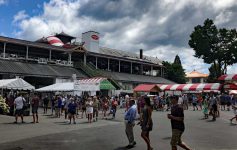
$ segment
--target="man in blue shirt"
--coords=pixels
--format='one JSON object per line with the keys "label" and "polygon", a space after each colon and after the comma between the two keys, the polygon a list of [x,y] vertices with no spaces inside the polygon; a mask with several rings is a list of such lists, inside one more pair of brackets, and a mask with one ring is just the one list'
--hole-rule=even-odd
{"label": "man in blue shirt", "polygon": [[135,104],[135,100],[130,100],[129,103],[130,107],[126,113],[125,114],[125,121],[126,129],[125,131],[128,139],[129,141],[129,145],[125,148],[133,148],[136,144],[136,142],[134,140],[133,127],[135,126],[135,122],[137,110],[137,108]]}

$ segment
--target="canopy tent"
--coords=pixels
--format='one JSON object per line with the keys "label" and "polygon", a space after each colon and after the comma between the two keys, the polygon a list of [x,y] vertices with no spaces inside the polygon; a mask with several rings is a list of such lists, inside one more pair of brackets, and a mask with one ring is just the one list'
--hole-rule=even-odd
{"label": "canopy tent", "polygon": [[217,79],[219,80],[228,81],[234,80],[237,80],[237,74],[226,74],[221,76]]}
{"label": "canopy tent", "polygon": [[73,91],[74,89],[74,83],[72,82],[66,82],[64,83],[56,83],[42,88],[36,89],[36,91],[41,92],[66,92]]}
{"label": "canopy tent", "polygon": [[229,90],[237,90],[237,83],[228,83],[224,85],[224,89]]}
{"label": "canopy tent", "polygon": [[4,89],[8,89],[21,90],[33,90],[36,88],[24,80],[20,78],[16,78],[14,79],[6,79],[0,80],[0,88]]}
{"label": "canopy tent", "polygon": [[168,85],[158,84],[158,85],[162,91],[196,91],[213,90],[219,90],[221,88],[221,84],[217,83],[202,83],[198,84],[166,84]]}
{"label": "canopy tent", "polygon": [[54,92],[58,91],[61,92],[78,91],[90,91],[107,90],[112,90],[116,88],[105,78],[90,78],[88,79],[77,80],[74,82],[56,83],[52,85],[47,86],[36,90],[36,91],[43,92],[49,91]]}
{"label": "canopy tent", "polygon": [[160,90],[160,88],[155,84],[141,84],[137,86],[134,88],[135,93],[136,92],[159,92]]}
{"label": "canopy tent", "polygon": [[230,89],[229,94],[237,94],[237,90],[231,90]]}
{"label": "canopy tent", "polygon": [[100,82],[100,89],[103,90],[115,90],[116,88],[106,79]]}

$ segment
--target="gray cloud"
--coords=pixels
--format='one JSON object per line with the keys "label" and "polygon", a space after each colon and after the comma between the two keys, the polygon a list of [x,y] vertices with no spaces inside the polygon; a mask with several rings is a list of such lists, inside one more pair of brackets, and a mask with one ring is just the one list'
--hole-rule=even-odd
{"label": "gray cloud", "polygon": [[[161,59],[172,61],[177,53],[185,60],[183,60],[185,68],[189,71],[193,67],[188,67],[194,60],[196,61],[195,65],[205,66],[202,61],[200,61],[193,57],[193,52],[188,45],[189,36],[194,29],[195,25],[202,24],[206,18],[212,18],[218,27],[235,28],[237,25],[237,21],[235,17],[237,14],[237,3],[233,0],[224,1],[220,0],[215,1],[209,0],[181,0],[177,1],[173,0],[91,0],[52,0],[48,3],[45,3],[43,10],[43,14],[27,18],[18,23],[19,30],[16,34],[17,37],[21,38],[34,40],[42,36],[46,36],[54,32],[59,32],[63,31],[78,37],[83,32],[90,30],[95,30],[101,33],[100,44],[107,47],[124,50],[136,52],[141,48],[145,50],[147,55],[156,56]],[[35,28],[36,25],[40,28]]]}
{"label": "gray cloud", "polygon": [[83,16],[90,17],[97,20],[101,20],[105,21],[119,19],[126,17],[133,18],[140,18],[142,14],[143,14],[149,11],[150,7],[151,7],[153,2],[155,2],[155,0],[146,0],[144,3],[144,0],[98,0],[91,0],[89,1],[80,7],[78,15],[79,15],[79,17]]}

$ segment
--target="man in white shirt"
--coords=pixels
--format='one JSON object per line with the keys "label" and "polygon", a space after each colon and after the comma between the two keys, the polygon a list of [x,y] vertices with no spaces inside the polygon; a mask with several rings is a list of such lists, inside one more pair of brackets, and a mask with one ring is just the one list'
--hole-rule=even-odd
{"label": "man in white shirt", "polygon": [[14,100],[15,110],[15,122],[13,123],[18,123],[18,116],[21,116],[21,119],[22,123],[26,123],[23,121],[23,112],[24,112],[23,108],[24,104],[26,101],[22,96],[20,93],[17,98]]}

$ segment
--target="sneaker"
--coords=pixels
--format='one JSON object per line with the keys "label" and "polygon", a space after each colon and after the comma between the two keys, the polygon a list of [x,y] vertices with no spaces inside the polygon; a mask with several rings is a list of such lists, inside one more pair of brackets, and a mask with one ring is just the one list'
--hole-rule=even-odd
{"label": "sneaker", "polygon": [[23,121],[22,121],[22,123],[27,123]]}
{"label": "sneaker", "polygon": [[76,124],[76,122],[73,123]]}
{"label": "sneaker", "polygon": [[133,143],[133,146],[137,145],[136,144],[135,140]]}
{"label": "sneaker", "polygon": [[133,148],[135,146],[133,145],[127,145],[126,148],[129,149]]}
{"label": "sneaker", "polygon": [[12,122],[15,124],[19,123],[15,121],[16,122]]}

